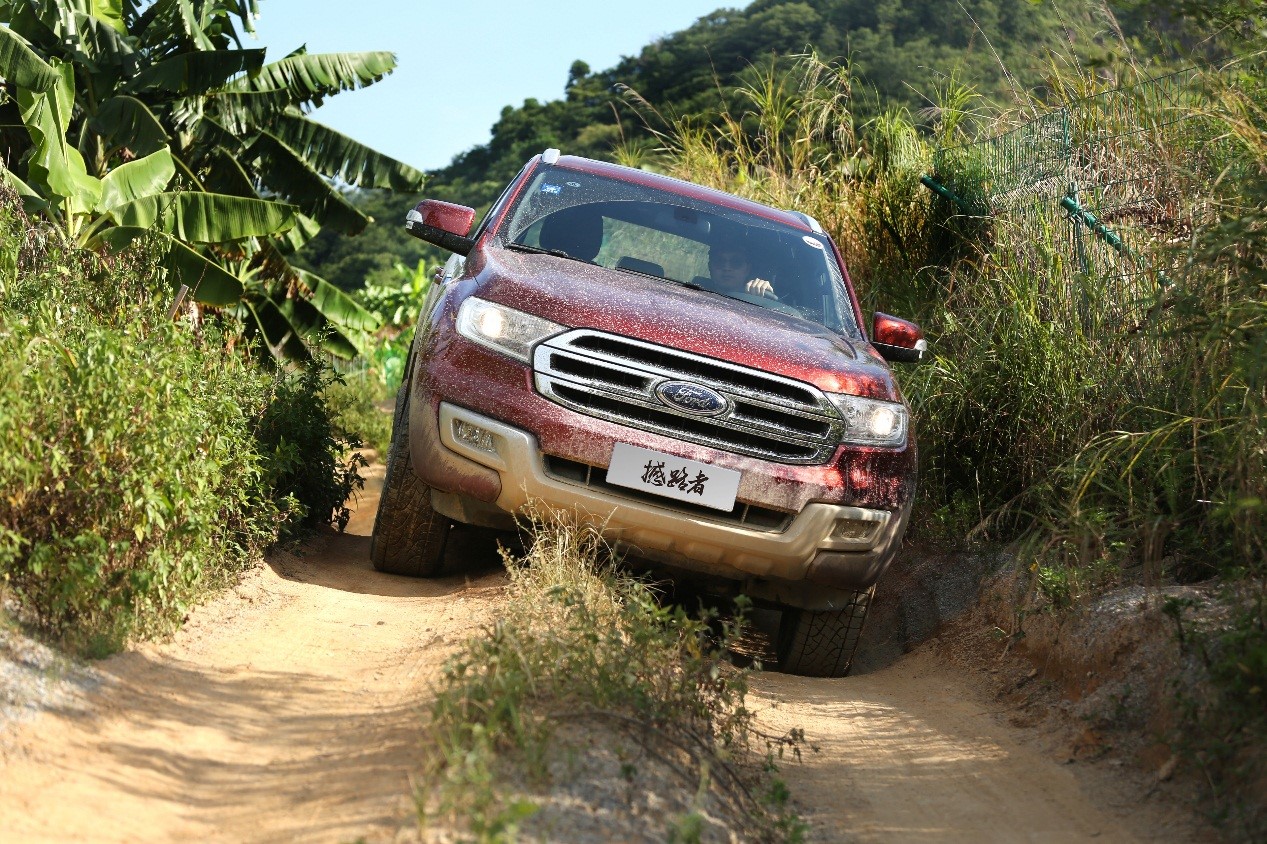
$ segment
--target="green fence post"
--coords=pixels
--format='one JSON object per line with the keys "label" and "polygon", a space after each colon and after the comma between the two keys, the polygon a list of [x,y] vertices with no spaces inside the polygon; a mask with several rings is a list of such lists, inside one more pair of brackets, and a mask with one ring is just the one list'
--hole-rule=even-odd
{"label": "green fence post", "polygon": [[920,180],[923,185],[938,195],[952,202],[966,213],[975,216],[976,212],[968,204],[949,189],[927,175],[922,175]]}

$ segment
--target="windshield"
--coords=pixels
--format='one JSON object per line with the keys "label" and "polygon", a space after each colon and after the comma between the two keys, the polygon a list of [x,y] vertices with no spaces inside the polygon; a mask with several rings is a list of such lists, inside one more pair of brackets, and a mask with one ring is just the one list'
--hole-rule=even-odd
{"label": "windshield", "polygon": [[809,320],[848,336],[861,337],[841,272],[827,238],[777,222],[666,191],[558,167],[544,167],[520,196],[498,235],[508,248],[550,253],[708,291]]}

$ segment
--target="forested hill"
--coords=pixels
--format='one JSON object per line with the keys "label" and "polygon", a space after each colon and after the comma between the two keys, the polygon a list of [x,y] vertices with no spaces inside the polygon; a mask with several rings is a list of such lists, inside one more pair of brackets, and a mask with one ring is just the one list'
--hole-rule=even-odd
{"label": "forested hill", "polygon": [[[570,154],[611,159],[622,139],[631,150],[648,147],[645,121],[658,119],[646,106],[636,111],[625,91],[633,91],[660,115],[709,117],[718,113],[724,96],[735,97],[731,88],[773,61],[811,49],[824,58],[850,62],[861,84],[854,90],[854,114],[859,125],[887,108],[905,108],[913,114],[928,106],[947,75],[952,73],[987,97],[1014,102],[1012,88],[1023,92],[1041,86],[1046,63],[1077,60],[1083,68],[1109,67],[1124,51],[1117,30],[1124,31],[1137,56],[1151,55],[1156,38],[1149,20],[1147,0],[1127,0],[1106,5],[1098,0],[757,0],[743,9],[721,9],[698,20],[693,26],[658,40],[609,69],[595,71],[579,60],[567,70],[562,98],[543,103],[533,99],[504,108],[488,143],[458,155],[450,165],[431,174],[425,194],[481,208],[489,203],[529,157],[552,145]],[[340,286],[359,287],[367,275],[382,277],[397,260],[412,265],[420,255],[419,244],[409,243],[398,226],[409,198],[362,196],[379,222],[370,231],[352,240],[321,237],[304,255]],[[561,78],[569,57],[559,56]]]}
{"label": "forested hill", "polygon": [[[773,58],[814,50],[824,58],[849,59],[863,86],[855,93],[858,118],[863,121],[887,107],[904,107],[914,113],[928,105],[940,78],[953,72],[985,95],[1007,95],[1010,84],[1005,69],[1019,88],[1028,90],[1042,83],[1045,56],[1075,57],[1085,66],[1102,66],[1123,49],[1100,0],[847,0],[757,0],[741,10],[723,9],[699,19],[694,25],[644,47],[641,52],[606,70],[593,71],[582,62],[573,63],[566,79],[563,98],[545,103],[532,100],[504,109],[488,143],[458,156],[451,165],[433,174],[430,190],[476,206],[490,201],[527,158],[547,145],[591,157],[611,157],[613,143],[639,135],[642,122],[617,91],[625,85],[665,115],[715,115],[724,88]],[[1145,14],[1117,2],[1113,17],[1134,37],[1147,44]],[[618,128],[612,103],[623,117]]]}

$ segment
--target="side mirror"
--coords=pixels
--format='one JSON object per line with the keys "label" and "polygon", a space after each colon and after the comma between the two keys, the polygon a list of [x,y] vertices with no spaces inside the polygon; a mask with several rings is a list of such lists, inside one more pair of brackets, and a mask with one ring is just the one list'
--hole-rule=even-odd
{"label": "side mirror", "polygon": [[923,336],[922,331],[915,323],[885,314],[876,311],[873,319],[872,344],[882,357],[891,362],[904,362],[913,363],[921,361],[927,349],[927,341]]}
{"label": "side mirror", "polygon": [[469,254],[475,241],[468,236],[476,214],[473,208],[435,200],[424,200],[406,215],[405,229],[412,235],[452,252],[465,256]]}

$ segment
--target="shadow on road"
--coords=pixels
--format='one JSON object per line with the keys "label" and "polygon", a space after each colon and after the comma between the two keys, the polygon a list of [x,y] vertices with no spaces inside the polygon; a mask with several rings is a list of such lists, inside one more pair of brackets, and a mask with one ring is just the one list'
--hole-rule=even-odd
{"label": "shadow on road", "polygon": [[382,573],[375,570],[370,561],[370,537],[330,532],[322,534],[295,550],[271,554],[266,563],[283,579],[349,592],[390,597],[438,597],[499,584],[503,566],[497,544],[514,542],[516,538],[456,525],[451,533],[445,552],[444,575],[433,578],[415,578]]}

